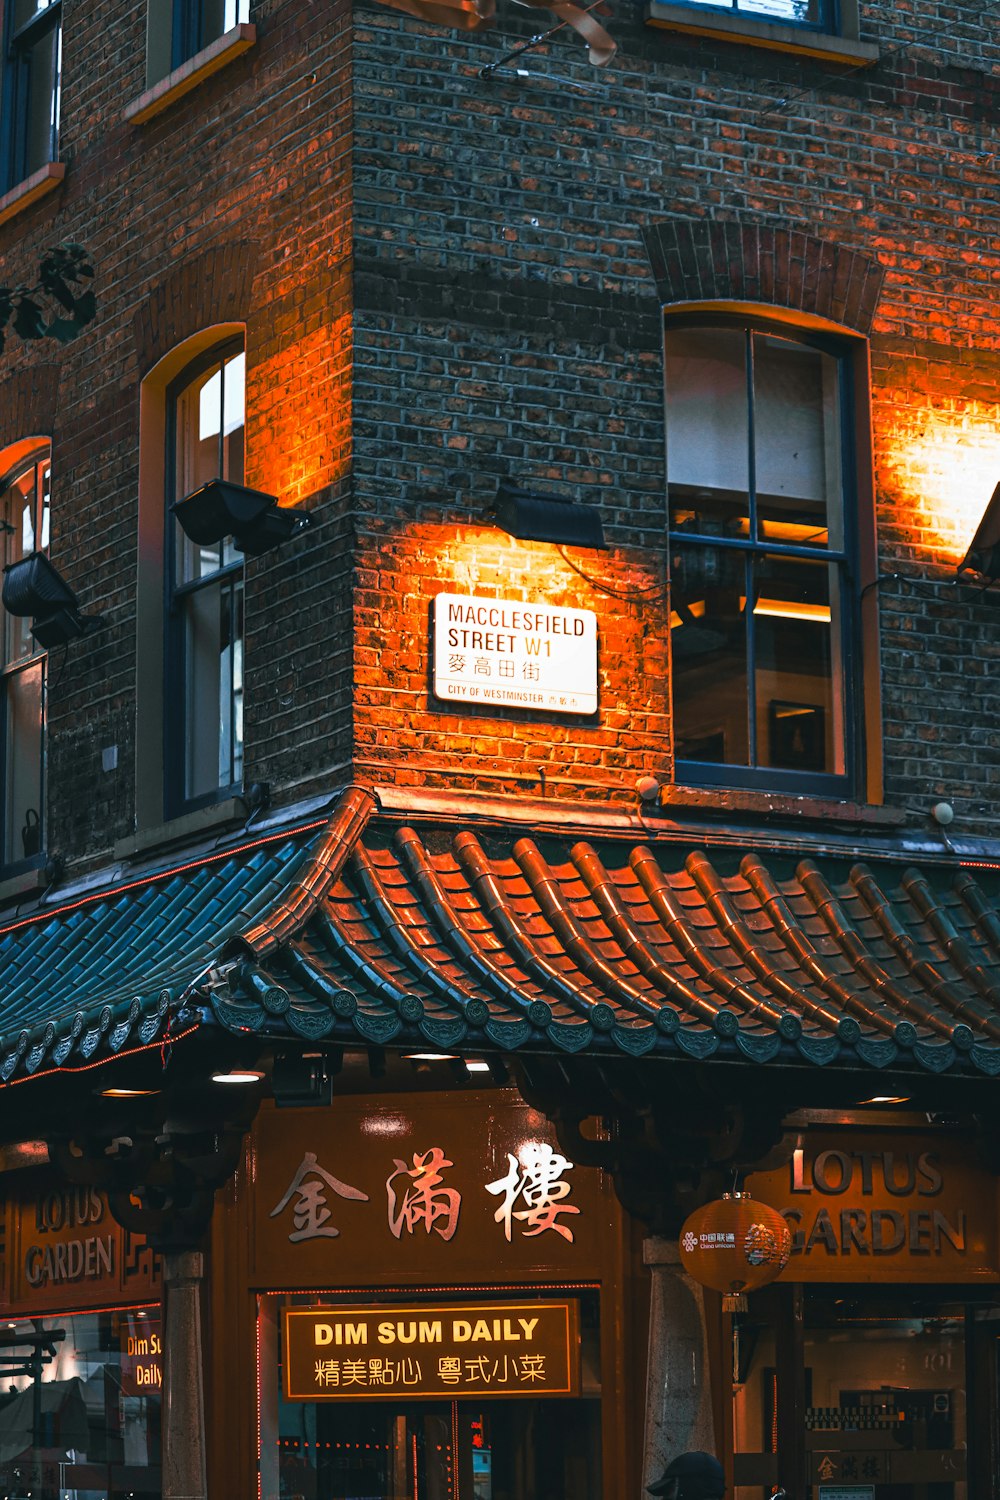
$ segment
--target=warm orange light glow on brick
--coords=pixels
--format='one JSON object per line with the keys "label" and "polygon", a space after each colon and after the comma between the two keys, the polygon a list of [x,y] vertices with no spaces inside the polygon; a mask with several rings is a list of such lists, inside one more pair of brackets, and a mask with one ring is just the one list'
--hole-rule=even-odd
{"label": "warm orange light glow on brick", "polygon": [[251,367],[248,379],[247,423],[248,474],[252,469],[252,485],[277,496],[281,506],[300,506],[312,496],[346,476],[349,461],[350,391],[349,387],[351,320],[346,314],[328,325],[300,337],[284,351]]}
{"label": "warm orange light glow on brick", "polygon": [[904,520],[909,539],[919,548],[947,562],[956,562],[964,555],[1000,476],[1000,404],[955,400],[944,409],[903,410],[896,413],[892,431],[883,453],[880,468],[881,488],[905,510]]}

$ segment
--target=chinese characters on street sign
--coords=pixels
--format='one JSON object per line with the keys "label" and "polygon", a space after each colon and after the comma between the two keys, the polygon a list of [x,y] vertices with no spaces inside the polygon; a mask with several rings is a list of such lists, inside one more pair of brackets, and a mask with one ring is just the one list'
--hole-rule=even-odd
{"label": "chinese characters on street sign", "polygon": [[[486,1194],[503,1197],[492,1218],[502,1226],[508,1244],[517,1224],[520,1235],[529,1240],[550,1230],[572,1244],[575,1233],[562,1217],[579,1215],[580,1209],[568,1201],[572,1185],[563,1178],[575,1165],[544,1141],[526,1141],[517,1155],[507,1152],[508,1172],[498,1180],[482,1184]],[[462,1192],[447,1183],[445,1174],[455,1166],[441,1147],[414,1152],[409,1163],[397,1157],[385,1183],[388,1229],[397,1240],[422,1232],[449,1242],[457,1232],[463,1204]],[[365,1204],[371,1201],[368,1193],[344,1182],[320,1164],[315,1153],[307,1150],[284,1193],[270,1211],[270,1218],[278,1218],[290,1211],[292,1226],[287,1238],[291,1243],[340,1236],[341,1230],[333,1223],[327,1193]]]}
{"label": "chinese characters on street sign", "polygon": [[447,1399],[488,1394],[495,1397],[575,1395],[578,1359],[578,1309],[575,1301],[428,1306],[285,1308],[284,1319],[286,1396],[290,1400],[327,1400],[368,1398]]}
{"label": "chinese characters on street sign", "polygon": [[438,698],[529,708],[549,712],[589,714],[597,710],[597,637],[596,614],[589,610],[440,593],[434,599],[434,664],[433,691]]}

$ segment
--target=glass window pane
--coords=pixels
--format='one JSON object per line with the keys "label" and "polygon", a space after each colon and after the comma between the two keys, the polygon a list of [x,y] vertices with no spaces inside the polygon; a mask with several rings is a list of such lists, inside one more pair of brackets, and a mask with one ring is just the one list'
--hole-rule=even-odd
{"label": "glass window pane", "polygon": [[243,719],[242,702],[243,641],[242,585],[242,581],[205,586],[184,599],[185,651],[185,750],[186,758],[185,795],[193,799],[239,782],[242,772]]}
{"label": "glass window pane", "polygon": [[204,47],[239,23],[249,19],[249,0],[203,0],[200,45]]}
{"label": "glass window pane", "polygon": [[675,543],[671,561],[671,644],[673,668],[673,715],[676,758],[718,764],[749,765],[747,644],[745,610],[746,594],[744,553],[722,549]]}
{"label": "glass window pane", "polygon": [[59,99],[60,28],[52,25],[24,53],[27,74],[23,121],[24,139],[22,171],[26,177],[56,157]]}
{"label": "glass window pane", "polygon": [[160,1397],[157,1390],[137,1386],[129,1348],[162,1341],[158,1308],[42,1317],[7,1325],[8,1353],[29,1367],[37,1351],[42,1357],[37,1388],[31,1372],[8,1370],[3,1380],[7,1389],[0,1414],[3,1436],[0,1446],[0,1495],[49,1497],[134,1496],[136,1500],[153,1500],[161,1494],[160,1449]]}
{"label": "glass window pane", "polygon": [[838,362],[831,356],[782,339],[757,335],[754,339],[754,434],[758,532],[760,539],[800,545],[843,547],[841,449],[842,445]]}
{"label": "glass window pane", "polygon": [[782,769],[840,774],[845,772],[843,673],[839,650],[841,636],[837,566],[764,556],[754,561],[753,620],[758,754],[759,764]]}
{"label": "glass window pane", "polygon": [[[2,497],[3,547],[3,566],[11,565],[30,555],[36,549],[36,531],[41,506],[41,525],[40,550],[45,550],[48,538],[48,506],[50,479],[48,460],[42,463],[32,462],[9,484]],[[12,616],[3,610],[3,662],[10,663],[37,653],[38,648],[30,633],[30,619]]]}
{"label": "glass window pane", "polygon": [[686,329],[666,333],[666,368],[667,458],[671,529],[692,531],[715,536],[746,536],[747,530],[749,473],[748,400],[746,373],[746,336],[742,330]]}
{"label": "glass window pane", "polygon": [[4,679],[5,743],[5,835],[4,862],[11,863],[39,853],[41,849],[42,745],[42,696],[43,662],[39,661],[8,674]]}
{"label": "glass window pane", "polygon": [[[193,378],[176,397],[174,408],[174,496],[177,500],[191,493],[217,476],[241,484],[244,476],[245,364],[243,352],[212,365]],[[198,545],[187,538],[178,524],[175,528],[176,559],[175,568],[178,585],[205,578],[241,557],[230,537],[210,546]]]}

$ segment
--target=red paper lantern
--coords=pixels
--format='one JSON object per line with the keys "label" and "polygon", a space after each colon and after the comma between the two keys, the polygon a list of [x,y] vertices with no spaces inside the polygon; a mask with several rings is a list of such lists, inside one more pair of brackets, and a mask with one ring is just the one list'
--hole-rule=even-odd
{"label": "red paper lantern", "polygon": [[733,1193],[703,1206],[689,1216],[682,1228],[679,1241],[681,1260],[685,1270],[701,1284],[723,1293],[723,1311],[746,1311],[746,1293],[763,1287],[775,1279],[787,1263],[791,1248],[791,1235],[784,1217],[769,1206],[756,1202],[746,1193]]}

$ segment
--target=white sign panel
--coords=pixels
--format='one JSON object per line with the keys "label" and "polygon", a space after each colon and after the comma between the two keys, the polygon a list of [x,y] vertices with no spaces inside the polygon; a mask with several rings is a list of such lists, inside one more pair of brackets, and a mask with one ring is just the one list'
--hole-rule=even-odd
{"label": "white sign panel", "polygon": [[443,699],[520,707],[543,711],[588,714],[597,710],[597,625],[594,611],[465,595],[438,594],[434,601],[434,694]]}

